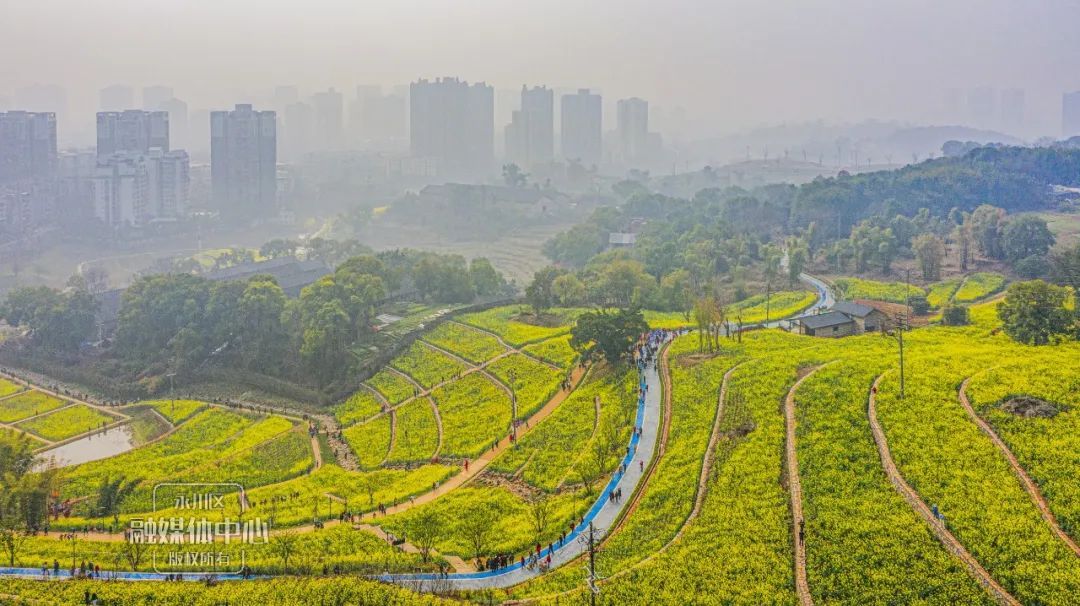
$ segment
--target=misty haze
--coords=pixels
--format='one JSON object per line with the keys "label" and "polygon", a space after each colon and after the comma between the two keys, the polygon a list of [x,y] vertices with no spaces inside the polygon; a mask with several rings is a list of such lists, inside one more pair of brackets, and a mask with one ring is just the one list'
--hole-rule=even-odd
{"label": "misty haze", "polygon": [[341,605],[388,604],[1080,604],[1080,38],[1080,4],[1067,1],[587,1],[8,0],[0,18],[0,604]]}

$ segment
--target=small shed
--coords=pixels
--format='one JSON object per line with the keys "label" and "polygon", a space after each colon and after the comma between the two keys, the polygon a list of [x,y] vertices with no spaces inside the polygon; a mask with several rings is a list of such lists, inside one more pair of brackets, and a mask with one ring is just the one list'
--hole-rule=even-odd
{"label": "small shed", "polygon": [[833,310],[843,313],[853,319],[857,326],[857,333],[873,332],[881,329],[885,324],[887,317],[883,312],[869,305],[856,302],[843,301],[835,304]]}
{"label": "small shed", "polygon": [[858,328],[855,320],[844,313],[837,311],[831,311],[823,314],[807,316],[799,319],[799,327],[800,333],[808,336],[827,337],[842,337],[857,334]]}

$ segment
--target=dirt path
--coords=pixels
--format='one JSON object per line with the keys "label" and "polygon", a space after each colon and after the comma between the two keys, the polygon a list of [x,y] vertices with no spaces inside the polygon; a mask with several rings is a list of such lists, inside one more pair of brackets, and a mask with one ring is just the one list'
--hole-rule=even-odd
{"label": "dirt path", "polygon": [[499,387],[507,394],[511,401],[512,409],[512,419],[517,420],[517,402],[515,393],[512,389],[488,371],[486,370],[486,366],[499,359],[513,355],[514,351],[509,351],[494,357],[479,365],[475,364],[452,352],[423,340],[418,341],[428,347],[436,351],[467,365],[476,372],[483,374],[489,380]]}
{"label": "dirt path", "polygon": [[314,457],[314,464],[313,471],[317,470],[323,466],[323,460],[320,446],[317,435],[311,436],[311,445]]}
{"label": "dirt path", "polygon": [[[513,445],[508,436],[499,440],[493,449],[489,449],[474,460],[470,460],[469,469],[459,473],[425,493],[386,509],[386,515],[399,513],[432,501],[466,484],[479,475],[496,458]],[[534,429],[546,418],[551,415],[572,391],[577,387],[585,373],[585,369],[577,366],[571,376],[570,390],[561,390],[542,408],[529,419],[527,426],[517,428],[518,440]],[[363,520],[375,519],[380,515],[376,512],[370,512],[359,517]]]}
{"label": "dirt path", "polygon": [[42,444],[37,450],[39,450],[53,447],[55,443],[39,436],[31,432],[21,428],[16,425],[8,423],[0,423],[0,428],[7,429]]}
{"label": "dirt path", "polygon": [[423,395],[408,398],[401,404],[414,400],[418,397],[425,397],[432,408],[438,431],[438,440],[436,448],[432,455],[432,458],[438,457],[441,452],[444,442],[444,433],[441,412],[434,398],[430,396],[430,391],[425,391],[423,387],[410,376],[407,374],[387,366],[386,368],[400,376],[414,386],[418,393],[422,393]]}
{"label": "dirt path", "polygon": [[805,545],[803,533],[804,521],[802,506],[802,497],[796,446],[796,437],[795,394],[800,385],[823,366],[817,366],[797,380],[789,390],[784,402],[785,424],[785,463],[792,518],[792,533],[794,545],[794,566],[797,595],[801,606],[811,606],[813,602],[807,579]]}
{"label": "dirt path", "polygon": [[382,467],[387,461],[396,444],[397,422],[397,418],[396,411],[391,410],[389,414],[390,422],[390,439],[386,454],[377,467]]}
{"label": "dirt path", "polygon": [[[121,412],[114,407],[103,406],[74,396],[64,394],[39,385],[36,385],[27,380],[5,372],[0,372],[0,376],[18,384],[24,385],[29,390],[34,390],[71,403],[80,404],[90,407],[110,416],[126,419],[131,418]],[[14,396],[20,394],[11,394]]]}
{"label": "dirt path", "polygon": [[[715,416],[713,428],[708,447],[699,476],[698,486],[693,508],[674,536],[658,549],[645,558],[625,568],[618,571],[603,580],[607,581],[624,576],[656,559],[680,540],[695,519],[700,515],[707,492],[708,481],[715,459],[715,452],[719,439],[721,426],[730,378],[733,374],[745,362],[740,362],[725,372],[719,394],[717,412]],[[559,596],[573,592],[565,592]]]}
{"label": "dirt path", "polygon": [[966,392],[971,376],[962,382],[958,392],[960,402],[969,416],[990,439],[1005,457],[1021,484],[1040,511],[1041,515],[1057,536],[1072,550],[1075,555],[1080,556],[1080,546],[1062,529],[1037,485],[1024,469],[1010,449],[987,422],[974,411]]}
{"label": "dirt path", "polygon": [[932,511],[904,479],[896,467],[890,452],[885,434],[878,421],[876,411],[876,395],[879,385],[885,374],[876,377],[868,399],[868,417],[874,439],[886,474],[896,489],[927,524],[944,546],[961,560],[971,573],[999,603],[1014,606],[1020,606],[1019,602],[997,583],[984,567],[974,558],[943,523],[935,517]]}
{"label": "dirt path", "polygon": [[[453,567],[455,572],[475,572],[477,568],[458,556],[443,554],[432,548],[430,552],[431,557],[441,557],[449,563]],[[380,538],[388,543],[391,543],[391,538],[382,528],[368,524],[354,525],[354,529],[372,534]],[[420,549],[407,541],[396,546],[406,553],[417,554],[421,553]]]}
{"label": "dirt path", "polygon": [[[522,348],[518,348],[507,342],[498,334],[491,331],[454,320],[449,320],[449,322],[492,336],[504,347],[514,352],[527,356],[553,369],[561,371],[566,370],[556,365],[549,362]],[[531,344],[539,343],[558,337],[551,337]]]}

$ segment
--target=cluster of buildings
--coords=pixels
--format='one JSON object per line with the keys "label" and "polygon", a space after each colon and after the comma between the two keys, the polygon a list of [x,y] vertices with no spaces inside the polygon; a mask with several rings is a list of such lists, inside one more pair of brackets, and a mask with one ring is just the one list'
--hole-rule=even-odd
{"label": "cluster of buildings", "polygon": [[[96,122],[96,147],[92,150],[57,153],[56,114],[49,112],[0,111],[0,233],[17,234],[56,222],[88,229],[88,220],[114,232],[181,220],[190,214],[191,167],[188,152],[170,146],[170,114],[165,111],[131,110],[98,112]],[[217,111],[210,113],[211,179],[211,203],[225,220],[246,220],[270,217],[277,213],[277,139],[275,111],[255,111],[251,105],[239,105],[230,111]]]}
{"label": "cluster of buildings", "polygon": [[[616,129],[605,138],[602,97],[586,89],[560,95],[558,109],[560,146],[556,148],[556,107],[554,90],[544,86],[522,86],[519,108],[511,113],[510,121],[503,130],[505,159],[526,170],[540,171],[555,162],[577,163],[587,168],[596,168],[603,160],[627,167],[640,166],[657,159],[662,144],[660,135],[649,130],[649,103],[639,98],[622,99],[617,102]],[[494,162],[495,89],[483,83],[470,84],[455,78],[440,78],[433,81],[421,80],[410,86],[410,151],[412,158],[428,158],[440,174],[455,176],[489,170]]]}
{"label": "cluster of buildings", "polygon": [[[453,78],[423,79],[387,93],[377,86],[360,86],[351,101],[333,87],[302,100],[295,86],[279,86],[273,91],[273,110],[260,110],[243,103],[228,111],[189,112],[186,104],[167,86],[144,87],[139,110],[134,88],[117,84],[100,90],[94,148],[60,153],[57,149],[57,111],[0,111],[0,233],[25,232],[37,226],[67,222],[82,227],[94,222],[112,233],[181,221],[192,213],[192,160],[186,146],[209,151],[209,180],[197,209],[215,212],[224,220],[246,221],[278,217],[283,183],[288,180],[278,161],[295,162],[313,152],[399,148],[399,173],[436,180],[487,181],[498,178],[500,165],[514,162],[524,171],[548,175],[556,164],[591,169],[608,162],[627,168],[641,166],[656,158],[661,142],[658,134],[649,130],[649,103],[637,98],[618,100],[614,130],[605,134],[603,98],[587,88],[559,95],[548,86],[521,87],[519,108],[511,112],[499,139],[496,130],[496,95],[493,86]],[[44,88],[28,98],[45,104],[59,93]],[[50,110],[65,106],[59,101],[46,104]]]}

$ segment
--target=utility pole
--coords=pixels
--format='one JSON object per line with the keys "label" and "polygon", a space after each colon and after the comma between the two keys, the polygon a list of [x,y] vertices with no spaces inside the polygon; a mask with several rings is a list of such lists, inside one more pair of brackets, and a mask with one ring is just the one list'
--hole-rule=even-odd
{"label": "utility pole", "polygon": [[899,314],[894,319],[896,326],[894,330],[885,332],[886,335],[897,339],[899,347],[899,365],[900,387],[900,398],[905,399],[905,374],[904,351],[904,341],[903,337],[904,331],[910,328],[905,314]]}
{"label": "utility pole", "polygon": [[596,539],[595,528],[590,520],[587,537],[580,537],[579,540],[587,544],[589,555],[589,561],[586,567],[586,581],[589,589],[590,601],[590,606],[596,606],[597,601],[597,597],[600,593],[600,589],[597,583],[600,579],[596,576],[596,556],[599,552]]}

